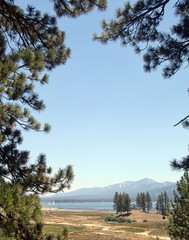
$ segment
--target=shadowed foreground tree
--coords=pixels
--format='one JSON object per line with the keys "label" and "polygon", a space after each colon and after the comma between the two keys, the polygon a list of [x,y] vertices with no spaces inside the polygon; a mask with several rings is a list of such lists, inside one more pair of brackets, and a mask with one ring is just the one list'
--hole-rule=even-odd
{"label": "shadowed foreground tree", "polygon": [[177,192],[174,192],[174,201],[171,202],[172,208],[172,212],[170,216],[169,217],[168,232],[171,238],[171,239],[178,240],[188,240],[189,238],[189,230],[188,232],[189,226],[189,178],[188,171],[185,171],[184,175],[182,176],[180,181],[177,182]]}
{"label": "shadowed foreground tree", "polygon": [[178,240],[185,240],[189,239],[189,230],[188,232],[189,226],[189,177],[188,173],[189,167],[189,156],[185,156],[187,157],[182,158],[182,160],[178,160],[174,159],[174,160],[170,162],[170,167],[171,165],[172,170],[178,170],[176,171],[184,170],[184,174],[181,178],[177,183],[177,191],[174,191],[174,199],[171,203],[172,210],[171,214],[169,218],[168,232],[171,238],[171,239]]}
{"label": "shadowed foreground tree", "polygon": [[[48,75],[43,71],[50,71],[61,64],[65,64],[71,53],[70,49],[65,46],[65,33],[57,28],[56,17],[49,16],[49,14],[43,14],[33,6],[28,6],[25,11],[18,5],[16,0],[0,0],[0,226],[6,239],[9,237],[13,237],[18,240],[51,240],[54,236],[44,236],[43,231],[41,207],[37,194],[48,192],[58,192],[70,187],[73,180],[73,171],[71,166],[61,169],[53,176],[51,176],[52,169],[46,165],[45,155],[39,155],[37,162],[33,164],[29,164],[29,151],[19,151],[18,146],[22,141],[21,130],[26,130],[43,131],[48,132],[51,127],[47,124],[41,125],[30,112],[39,112],[45,109],[45,105],[35,90],[35,85],[39,83],[42,85],[48,83]],[[100,10],[106,9],[106,0],[51,0],[55,12],[58,17],[65,16],[75,18],[80,15],[90,12],[96,7]],[[64,234],[58,235],[58,239],[66,239],[66,230]]]}

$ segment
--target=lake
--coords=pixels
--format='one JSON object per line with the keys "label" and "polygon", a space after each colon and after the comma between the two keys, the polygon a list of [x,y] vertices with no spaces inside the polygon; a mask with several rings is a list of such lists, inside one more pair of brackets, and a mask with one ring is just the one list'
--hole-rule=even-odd
{"label": "lake", "polygon": [[104,212],[115,212],[113,209],[113,202],[56,202],[58,203],[54,202],[56,203],[42,203],[42,207],[51,207],[58,208],[60,212],[61,211],[83,211],[81,212],[85,211]]}

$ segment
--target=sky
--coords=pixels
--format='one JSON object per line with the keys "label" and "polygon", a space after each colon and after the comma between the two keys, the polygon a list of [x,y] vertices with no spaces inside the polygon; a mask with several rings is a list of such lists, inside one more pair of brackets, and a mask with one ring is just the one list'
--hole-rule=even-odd
{"label": "sky", "polygon": [[[68,164],[73,166],[75,177],[71,190],[90,187],[102,187],[126,181],[134,181],[146,178],[151,178],[159,182],[179,180],[182,172],[172,172],[168,163],[174,159],[180,159],[188,154],[188,140],[189,132],[181,126],[174,127],[172,126],[188,114],[189,96],[187,92],[188,86],[187,78],[188,68],[183,68],[170,79],[162,79],[161,67],[150,73],[143,72],[143,60],[142,55],[136,55],[130,46],[126,47],[121,46],[120,42],[112,42],[105,45],[92,40],[92,34],[102,32],[100,22],[104,19],[111,19],[117,8],[123,6],[124,0],[109,1],[109,8],[104,12],[94,11],[86,16],[82,16],[77,19],[62,18],[57,20],[60,29],[66,32],[66,46],[71,48],[72,54],[66,64],[58,67],[49,73],[50,79],[49,85],[36,87],[37,91],[46,104],[45,111],[35,115],[38,120],[44,123],[48,122],[52,127],[50,134],[31,132],[24,132],[24,141],[21,148],[31,151],[31,162],[35,161],[39,153],[46,153],[48,165],[53,167],[54,172]],[[43,11],[52,13],[52,4],[46,0],[41,1],[33,0],[31,3]],[[169,17],[162,27],[166,29],[172,22],[173,18],[170,14],[171,9],[167,9]]]}

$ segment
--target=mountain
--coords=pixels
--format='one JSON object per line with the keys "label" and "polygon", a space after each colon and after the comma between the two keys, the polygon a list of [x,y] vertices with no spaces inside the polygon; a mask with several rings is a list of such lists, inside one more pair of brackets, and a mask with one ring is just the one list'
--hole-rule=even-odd
{"label": "mountain", "polygon": [[149,192],[151,197],[153,201],[157,200],[159,194],[164,191],[167,191],[169,198],[172,199],[173,197],[173,192],[176,188],[176,183],[172,182],[166,182],[160,183],[148,178],[144,178],[144,179],[137,181],[125,181],[125,182],[112,185],[105,187],[83,188],[71,192],[65,193],[59,193],[46,197],[41,197],[41,201],[45,202],[58,201],[108,201],[112,201],[114,196],[115,192],[124,192],[128,193],[132,200],[133,201],[135,201],[137,193],[142,192]]}

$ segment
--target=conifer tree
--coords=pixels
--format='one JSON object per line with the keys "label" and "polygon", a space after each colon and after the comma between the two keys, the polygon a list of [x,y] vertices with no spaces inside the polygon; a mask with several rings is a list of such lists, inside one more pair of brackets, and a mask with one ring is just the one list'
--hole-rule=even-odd
{"label": "conifer tree", "polygon": [[[57,66],[64,64],[70,56],[71,50],[66,47],[64,43],[65,39],[65,33],[57,28],[56,17],[52,17],[48,14],[43,14],[33,6],[29,6],[24,10],[13,0],[0,0],[0,97],[0,210],[0,227],[6,237],[13,237],[17,240],[51,240],[53,237],[43,235],[41,217],[41,208],[39,200],[36,194],[48,192],[58,192],[70,187],[73,179],[73,171],[71,166],[61,169],[53,176],[51,176],[52,169],[46,165],[45,155],[39,155],[35,164],[29,164],[29,151],[18,151],[18,146],[22,141],[21,131],[24,130],[44,131],[48,132],[51,127],[47,124],[41,125],[30,112],[34,111],[39,112],[45,109],[45,105],[35,90],[35,86],[38,82],[42,85],[48,83],[48,76],[45,71],[51,71]],[[74,18],[82,14],[88,13],[96,7],[100,10],[106,9],[106,0],[78,0],[74,1],[60,0],[52,0],[55,12],[58,17],[66,16]],[[66,237],[66,231],[57,237],[60,240]]]}
{"label": "conifer tree", "polygon": [[170,165],[172,170],[181,171],[181,170],[188,171],[189,169],[189,155],[186,155],[188,156],[182,158],[182,160],[178,160],[174,159],[170,162]]}
{"label": "conifer tree", "polygon": [[141,208],[141,197],[140,193],[137,193],[136,202],[137,209],[140,210]]}
{"label": "conifer tree", "polygon": [[147,192],[145,197],[146,201],[146,209],[149,214],[150,209],[151,211],[152,206],[152,202],[149,192]]}
{"label": "conifer tree", "polygon": [[113,203],[113,208],[116,212],[117,213],[118,213],[117,209],[118,211],[118,197],[119,195],[117,191],[114,195],[114,200],[113,198],[114,205]]}
{"label": "conifer tree", "polygon": [[188,171],[185,171],[184,175],[181,177],[180,181],[177,182],[177,192],[174,192],[174,199],[171,203],[172,211],[169,217],[168,232],[172,240],[188,240],[189,238],[189,188],[189,178]]}
{"label": "conifer tree", "polygon": [[141,192],[140,194],[141,204],[141,208],[144,213],[146,210],[146,196],[144,192]]}
{"label": "conifer tree", "polygon": [[[146,52],[144,56],[144,63],[145,61],[144,69],[148,72],[156,68],[160,65],[164,65],[163,74],[166,78],[170,77],[178,71],[185,62],[187,62],[189,50],[188,46],[189,42],[188,23],[188,14],[189,2],[186,0],[173,0],[175,1],[167,0],[137,0],[133,3],[127,1],[121,9],[121,7],[116,11],[115,18],[109,21],[103,21],[102,24],[103,33],[94,35],[95,40],[99,40],[103,43],[107,43],[109,41],[113,41],[120,40],[123,45],[131,45],[138,54],[143,50]],[[175,21],[167,31],[163,30],[159,27],[164,18],[165,13],[168,8],[175,13]],[[146,48],[144,46],[146,42]]]}
{"label": "conifer tree", "polygon": [[[94,34],[93,38],[104,44],[108,43],[110,41],[115,41],[119,40],[124,47],[129,45],[133,47],[136,53],[144,52],[143,60],[144,60],[144,72],[150,72],[157,69],[158,67],[162,66],[163,78],[169,78],[184,66],[188,67],[189,43],[189,20],[188,16],[189,2],[188,0],[136,0],[134,1],[126,1],[123,7],[121,7],[117,10],[114,18],[110,20],[106,20],[102,21],[102,29],[104,31],[100,34]],[[166,21],[165,16],[168,10],[175,16],[171,26],[166,28],[162,28],[161,24]],[[177,123],[174,126],[182,123],[184,127],[189,127],[189,121],[187,121],[189,115],[187,115]]]}
{"label": "conifer tree", "polygon": [[169,213],[170,209],[170,201],[166,191],[163,192],[162,191],[160,195],[159,193],[158,199],[156,205],[157,212],[163,215],[167,215]]}
{"label": "conifer tree", "polygon": [[160,195],[159,196],[160,208],[160,212],[163,216],[164,215],[166,214],[165,210],[164,197],[163,193],[162,191]]}
{"label": "conifer tree", "polygon": [[160,205],[160,195],[159,195],[156,203],[156,207],[157,213],[160,213],[160,208],[161,210]]}
{"label": "conifer tree", "polygon": [[127,193],[123,193],[122,196],[122,205],[123,203],[122,210],[123,212],[127,212],[127,214],[130,210],[131,212],[131,199]]}
{"label": "conifer tree", "polygon": [[166,216],[170,211],[170,201],[168,195],[166,191],[164,191],[164,197],[163,195],[164,199],[165,213]]}
{"label": "conifer tree", "polygon": [[117,213],[122,213],[123,211],[123,197],[122,193],[119,193],[118,195],[117,208]]}
{"label": "conifer tree", "polygon": [[116,210],[117,215],[118,213],[127,212],[131,211],[131,199],[128,194],[123,192],[124,193],[118,193],[117,191],[114,195],[114,199],[113,200],[114,204],[113,206],[114,210]]}

